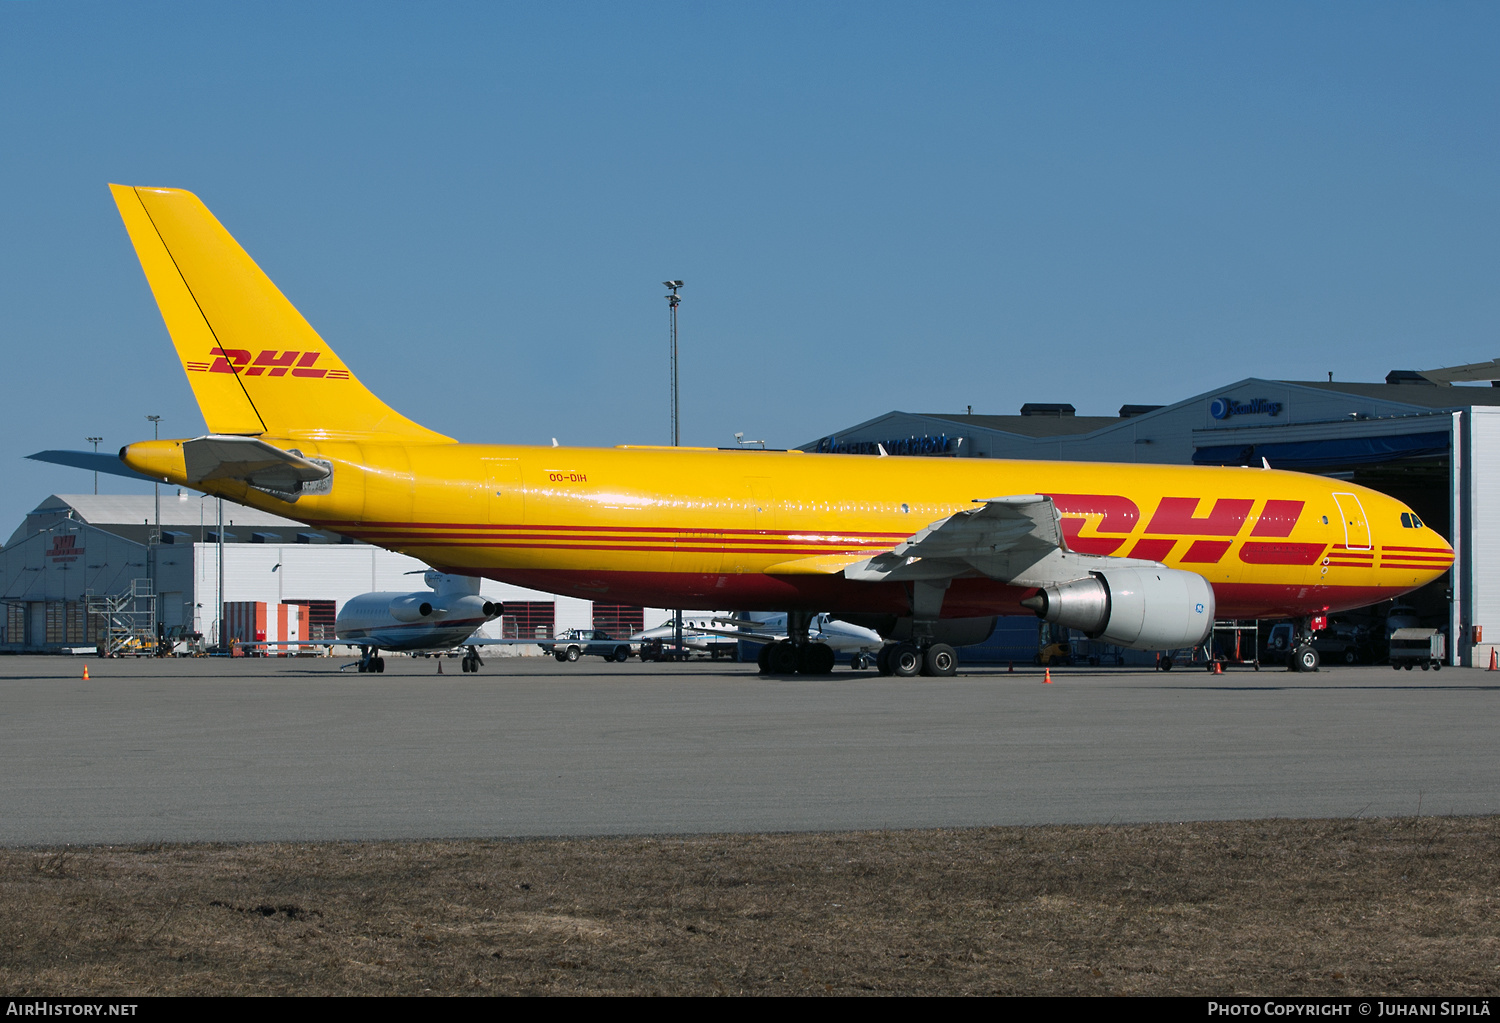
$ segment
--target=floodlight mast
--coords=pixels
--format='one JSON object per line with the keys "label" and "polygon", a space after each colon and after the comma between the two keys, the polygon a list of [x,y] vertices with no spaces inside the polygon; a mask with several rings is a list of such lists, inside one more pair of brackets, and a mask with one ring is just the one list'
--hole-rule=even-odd
{"label": "floodlight mast", "polygon": [[669,304],[670,328],[670,385],[671,389],[670,412],[671,443],[674,447],[680,445],[679,408],[678,344],[677,309],[681,300],[678,292],[685,282],[678,280],[668,280],[662,283],[671,292],[665,296]]}
{"label": "floodlight mast", "polygon": [[[671,292],[665,296],[669,304],[670,328],[670,411],[671,443],[674,447],[680,445],[677,310],[681,300],[678,293],[684,282],[680,280],[670,280],[662,282]],[[674,609],[673,625],[674,647],[674,659],[681,660],[685,658],[683,643],[682,609]]]}
{"label": "floodlight mast", "polygon": [[[102,437],[91,436],[84,438],[89,442],[93,445],[94,454],[97,455],[98,451],[98,445],[103,439]],[[98,495],[98,472],[96,467],[94,474],[94,494]]]}

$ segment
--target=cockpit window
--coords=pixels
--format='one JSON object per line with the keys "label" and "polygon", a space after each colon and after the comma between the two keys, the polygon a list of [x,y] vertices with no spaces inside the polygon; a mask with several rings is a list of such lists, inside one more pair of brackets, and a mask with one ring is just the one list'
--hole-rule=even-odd
{"label": "cockpit window", "polygon": [[1412,528],[1412,515],[1404,511],[1401,515],[1401,523],[1404,528]]}
{"label": "cockpit window", "polygon": [[1411,517],[1414,528],[1424,528],[1422,521],[1413,513]]}

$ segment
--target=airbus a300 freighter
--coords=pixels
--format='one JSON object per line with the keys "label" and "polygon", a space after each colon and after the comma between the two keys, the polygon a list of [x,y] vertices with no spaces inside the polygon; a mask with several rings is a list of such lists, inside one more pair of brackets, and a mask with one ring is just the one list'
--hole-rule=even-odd
{"label": "airbus a300 freighter", "polygon": [[[197,198],[180,189],[110,186],[210,433],[204,437],[135,442],[119,452],[124,464],[146,475],[211,493],[414,556],[446,573],[489,577],[536,589],[625,604],[789,612],[790,645],[807,652],[806,621],[822,610],[897,638],[882,654],[882,668],[900,675],[953,673],[953,643],[984,633],[995,615],[1030,612],[1120,646],[1146,650],[1184,648],[1204,642],[1215,618],[1291,618],[1299,624],[1296,663],[1316,668],[1307,625],[1313,616],[1367,605],[1414,590],[1449,569],[1453,550],[1395,499],[1355,485],[1274,469],[844,455],[632,446],[594,449],[463,444],[407,419],[369,392]],[[803,670],[820,670],[823,661],[810,656],[796,659]]]}

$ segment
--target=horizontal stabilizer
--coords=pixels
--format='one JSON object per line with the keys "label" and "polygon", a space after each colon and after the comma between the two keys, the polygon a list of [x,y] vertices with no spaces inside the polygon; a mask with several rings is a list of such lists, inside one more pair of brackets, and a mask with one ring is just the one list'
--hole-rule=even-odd
{"label": "horizontal stabilizer", "polygon": [[209,435],[184,442],[182,446],[187,478],[190,485],[221,480],[238,480],[257,488],[280,494],[295,494],[306,491],[308,485],[329,479],[332,468],[303,457],[298,452],[283,450],[258,439],[238,436]]}
{"label": "horizontal stabilizer", "polygon": [[78,468],[90,471],[146,481],[158,482],[159,478],[146,475],[128,467],[120,461],[116,454],[87,451],[47,450],[26,456],[28,459]]}

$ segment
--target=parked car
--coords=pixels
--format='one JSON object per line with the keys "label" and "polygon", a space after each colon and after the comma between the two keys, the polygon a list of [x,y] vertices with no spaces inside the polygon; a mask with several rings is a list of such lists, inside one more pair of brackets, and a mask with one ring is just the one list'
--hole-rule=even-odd
{"label": "parked car", "polygon": [[553,640],[538,643],[544,651],[549,652],[560,662],[576,662],[582,655],[599,656],[608,661],[625,662],[631,655],[630,642],[610,637],[605,631],[596,629],[568,629]]}

